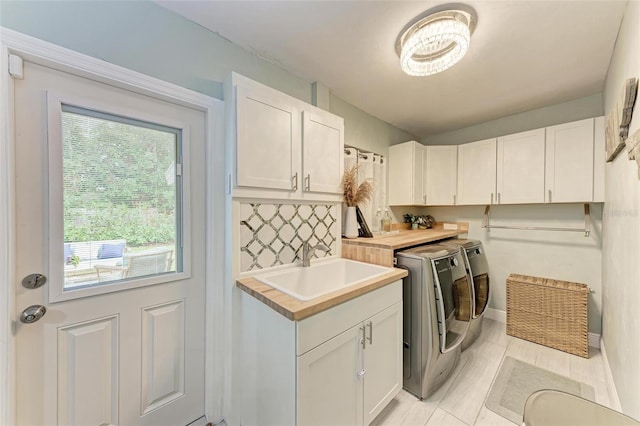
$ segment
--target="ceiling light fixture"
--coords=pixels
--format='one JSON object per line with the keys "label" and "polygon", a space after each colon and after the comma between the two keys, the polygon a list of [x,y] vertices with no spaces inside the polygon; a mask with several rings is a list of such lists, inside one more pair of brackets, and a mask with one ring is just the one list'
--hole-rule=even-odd
{"label": "ceiling light fixture", "polygon": [[476,18],[475,11],[469,7],[457,5],[455,9],[443,6],[433,9],[418,17],[403,30],[399,36],[396,45],[396,50],[399,56],[402,70],[407,74],[413,76],[427,76],[441,72],[449,68],[461,60],[468,50],[471,36],[476,24]]}

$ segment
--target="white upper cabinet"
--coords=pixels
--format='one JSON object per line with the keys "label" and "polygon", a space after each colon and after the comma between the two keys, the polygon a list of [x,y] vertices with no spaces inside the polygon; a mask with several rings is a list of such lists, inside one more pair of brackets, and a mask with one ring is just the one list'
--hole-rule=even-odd
{"label": "white upper cabinet", "polygon": [[341,183],[343,171],[344,135],[344,123],[342,118],[323,111],[303,111],[303,131],[302,135],[303,157],[303,190],[311,192],[342,193]]}
{"label": "white upper cabinet", "polygon": [[545,201],[550,203],[567,202],[589,202],[594,200],[594,126],[595,120],[592,118],[546,128],[546,167],[545,178],[546,184]]}
{"label": "white upper cabinet", "polygon": [[465,144],[458,146],[458,177],[457,204],[464,205],[487,204],[493,204],[496,191],[496,138]]}
{"label": "white upper cabinet", "polygon": [[425,146],[413,141],[389,147],[389,205],[467,205],[587,202],[604,202],[604,117],[593,118],[455,146]]}
{"label": "white upper cabinet", "polygon": [[458,147],[453,144],[448,146],[426,146],[426,204],[430,206],[447,205],[456,205],[457,167],[457,163]]}
{"label": "white upper cabinet", "polygon": [[411,141],[389,147],[389,160],[388,164],[389,172],[389,205],[424,205],[426,200],[425,185],[425,163],[426,151],[425,146],[415,141]]}
{"label": "white upper cabinet", "polygon": [[342,201],[341,182],[343,171],[344,123],[342,118],[242,76],[233,72],[225,87],[225,97],[233,101],[226,104],[228,128],[227,139],[235,160],[228,166],[229,182],[229,191],[235,196],[258,198],[324,201]]}
{"label": "white upper cabinet", "polygon": [[274,90],[257,87],[248,88],[241,86],[236,87],[237,115],[237,186],[289,190],[294,190],[299,178],[297,174],[300,168],[300,134],[297,108],[283,95]]}
{"label": "white upper cabinet", "polygon": [[545,179],[545,129],[538,129],[497,138],[497,197],[493,202],[500,204],[545,203],[544,191]]}

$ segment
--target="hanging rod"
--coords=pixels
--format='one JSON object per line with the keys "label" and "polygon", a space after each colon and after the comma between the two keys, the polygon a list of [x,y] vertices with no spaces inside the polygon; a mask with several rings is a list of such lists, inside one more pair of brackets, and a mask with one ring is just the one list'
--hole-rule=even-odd
{"label": "hanging rod", "polygon": [[508,229],[527,230],[550,231],[583,232],[585,237],[590,237],[591,228],[590,205],[586,202],[584,205],[584,228],[564,228],[544,227],[522,226],[515,226],[493,225],[489,225],[489,219],[490,205],[486,205],[482,224],[482,228],[491,229]]}

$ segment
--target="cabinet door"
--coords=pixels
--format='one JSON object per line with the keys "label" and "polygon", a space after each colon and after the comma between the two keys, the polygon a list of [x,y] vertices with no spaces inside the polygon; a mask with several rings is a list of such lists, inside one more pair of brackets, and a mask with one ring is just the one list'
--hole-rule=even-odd
{"label": "cabinet door", "polygon": [[297,108],[283,95],[274,90],[237,86],[236,91],[237,108],[236,123],[237,134],[236,153],[237,158],[236,185],[241,186],[287,190],[295,190],[298,184],[300,165],[300,121]]}
{"label": "cabinet door", "polygon": [[424,173],[425,147],[417,142],[413,141],[403,143],[389,147],[389,205],[423,205],[425,201],[424,183],[425,177]]}
{"label": "cabinet door", "polygon": [[313,192],[342,193],[341,183],[343,170],[344,128],[344,123],[342,118],[329,113],[318,111],[311,112],[303,111],[303,134],[302,138],[303,148],[303,190]]}
{"label": "cabinet door", "polygon": [[362,407],[363,379],[357,375],[362,369],[362,348],[360,344],[362,338],[361,323],[322,344],[303,355],[298,357],[297,368],[297,425],[363,425]]}
{"label": "cabinet door", "polygon": [[402,388],[402,302],[395,304],[365,321],[366,341],[364,355],[366,373],[364,377],[364,424],[368,425],[384,408]]}
{"label": "cabinet door", "polygon": [[458,147],[458,181],[457,204],[463,205],[486,204],[493,204],[495,191],[496,177],[496,138],[460,145]]}
{"label": "cabinet door", "polygon": [[587,119],[546,128],[546,168],[545,177],[546,185],[545,202],[587,202],[593,200],[594,143],[594,119]]}
{"label": "cabinet door", "polygon": [[455,205],[457,178],[457,146],[426,146],[426,162],[425,171],[426,177],[425,181],[426,185],[426,204],[431,206],[440,205]]}
{"label": "cabinet door", "polygon": [[545,128],[501,137],[497,141],[497,196],[496,203],[501,204],[534,203],[544,203],[545,151]]}

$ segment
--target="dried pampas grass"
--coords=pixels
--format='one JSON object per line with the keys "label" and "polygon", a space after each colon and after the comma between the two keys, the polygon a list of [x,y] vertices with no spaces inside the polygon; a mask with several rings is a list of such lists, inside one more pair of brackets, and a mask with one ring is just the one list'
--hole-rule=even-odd
{"label": "dried pampas grass", "polygon": [[373,188],[369,178],[358,185],[357,180],[359,165],[354,165],[354,166],[345,170],[342,181],[344,202],[350,207],[355,207],[370,200],[373,195]]}

